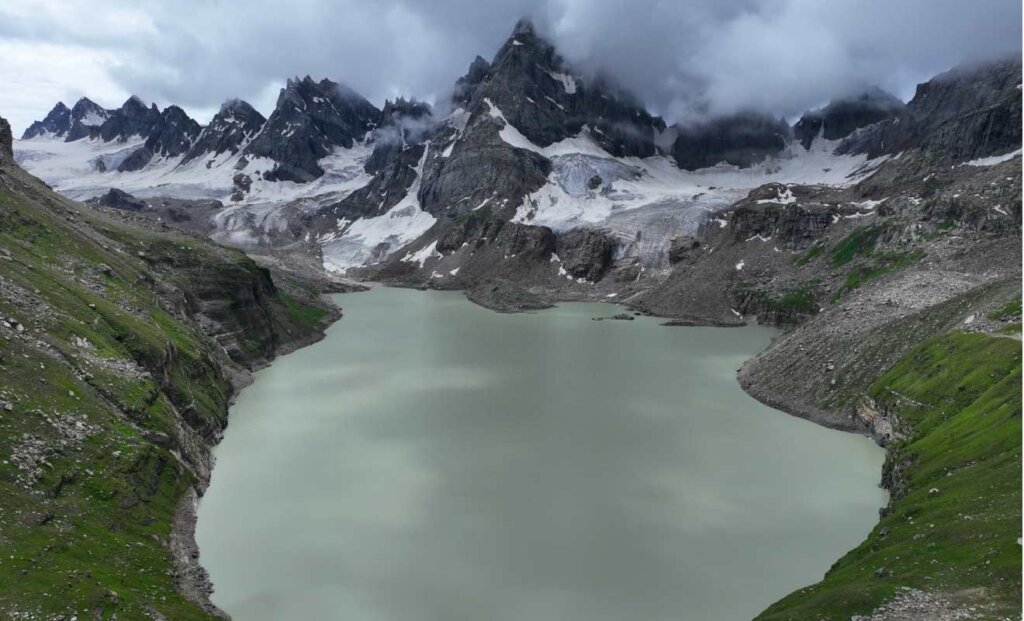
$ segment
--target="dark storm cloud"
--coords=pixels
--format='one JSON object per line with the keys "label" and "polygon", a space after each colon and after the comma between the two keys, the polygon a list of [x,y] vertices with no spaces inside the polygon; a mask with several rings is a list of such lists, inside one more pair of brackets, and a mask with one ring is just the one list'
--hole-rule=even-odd
{"label": "dark storm cloud", "polygon": [[[380,105],[385,98],[405,95],[430,100],[443,96],[477,53],[490,59],[520,16],[530,17],[566,58],[589,71],[607,74],[671,121],[752,108],[790,116],[843,92],[875,83],[906,99],[914,84],[957,63],[1020,52],[1021,4],[1008,0],[694,0],[687,2],[663,0],[305,0],[273,1],[179,0],[175,2],[121,2],[113,0],[44,3],[28,0],[11,0],[0,7],[0,46],[47,46],[98,60],[97,67],[119,91],[164,103],[176,102],[193,111],[212,112],[227,97],[245,97],[267,113],[285,77],[308,74],[342,81]],[[54,85],[73,78],[59,74],[69,64],[58,62],[38,80]],[[10,66],[0,69],[0,79],[20,70]],[[33,71],[45,73],[47,63],[33,63]],[[18,76],[18,83],[31,83],[31,76]],[[0,106],[18,96],[8,92]]]}

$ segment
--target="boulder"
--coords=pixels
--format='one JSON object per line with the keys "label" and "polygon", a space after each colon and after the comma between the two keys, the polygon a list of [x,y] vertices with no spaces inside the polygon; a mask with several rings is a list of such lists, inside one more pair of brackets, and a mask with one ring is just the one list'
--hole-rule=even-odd
{"label": "boulder", "polygon": [[591,282],[595,282],[601,280],[612,264],[614,252],[618,244],[613,237],[601,231],[590,229],[575,229],[557,236],[556,245],[556,251],[563,267],[573,278],[583,278]]}

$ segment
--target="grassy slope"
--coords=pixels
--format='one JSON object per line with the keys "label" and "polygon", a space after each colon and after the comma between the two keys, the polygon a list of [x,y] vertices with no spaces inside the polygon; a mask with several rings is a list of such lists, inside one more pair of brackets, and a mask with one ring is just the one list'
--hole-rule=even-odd
{"label": "grassy slope", "polygon": [[[224,353],[186,314],[181,290],[192,273],[138,254],[176,253],[182,263],[199,269],[222,268],[235,275],[256,274],[257,268],[242,255],[189,237],[138,230],[104,219],[57,197],[15,170],[0,178],[0,313],[11,325],[0,324],[0,400],[13,408],[0,414],[0,618],[122,618],[156,618],[154,611],[176,621],[212,618],[177,592],[169,547],[172,515],[183,493],[195,483],[207,443],[223,425],[232,388],[223,373]],[[276,299],[267,312],[280,325],[306,331],[324,313],[289,297]]]}
{"label": "grassy slope", "polygon": [[879,404],[896,413],[909,429],[908,439],[891,448],[884,475],[893,481],[893,496],[888,510],[866,541],[838,561],[819,584],[793,593],[757,617],[764,620],[847,619],[854,614],[866,614],[894,595],[898,587],[909,587],[961,596],[990,607],[987,613],[991,618],[1020,618],[1021,563],[1020,532],[1021,514],[1021,346],[1018,340],[954,332],[928,341],[915,348],[871,387],[870,394]]}

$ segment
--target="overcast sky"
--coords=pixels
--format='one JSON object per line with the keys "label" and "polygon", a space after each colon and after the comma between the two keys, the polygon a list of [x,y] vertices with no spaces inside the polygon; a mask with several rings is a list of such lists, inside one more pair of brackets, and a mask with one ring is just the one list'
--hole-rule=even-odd
{"label": "overcast sky", "polygon": [[568,59],[589,71],[605,71],[670,122],[693,117],[697,108],[716,114],[754,107],[787,117],[827,101],[832,95],[875,83],[907,99],[917,83],[960,62],[1021,53],[1021,3],[1017,0],[483,0],[120,0],[1,0],[0,15],[0,114],[11,121],[17,134],[61,100],[70,105],[84,94],[107,107],[118,107],[131,93],[162,106],[176,102],[205,124],[223,100],[241,96],[268,115],[287,76],[328,77],[348,84],[379,106],[385,98],[406,95],[430,101],[443,96],[477,53],[490,59],[520,16],[529,16]]}

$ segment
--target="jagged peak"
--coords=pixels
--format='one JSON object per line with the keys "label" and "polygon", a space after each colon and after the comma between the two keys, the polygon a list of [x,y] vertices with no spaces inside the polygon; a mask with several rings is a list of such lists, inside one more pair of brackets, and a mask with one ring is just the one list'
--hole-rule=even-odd
{"label": "jagged peak", "polygon": [[[172,104],[163,110],[162,114],[165,118],[169,117],[190,118],[186,111],[182,108],[176,105]],[[155,110],[155,103],[154,108]]]}
{"label": "jagged peak", "polygon": [[121,109],[124,110],[128,109],[143,110],[147,108],[145,102],[138,96],[133,94],[122,104]]}
{"label": "jagged peak", "polygon": [[513,29],[512,36],[523,35],[536,36],[536,30],[532,19],[528,17],[523,17],[518,20]]}
{"label": "jagged peak", "polygon": [[87,97],[84,96],[79,98],[76,102],[73,107],[77,108],[81,106],[87,106],[99,108],[103,108],[101,106]]}
{"label": "jagged peak", "polygon": [[248,115],[257,112],[253,106],[246,101],[239,98],[232,98],[223,102],[220,107],[218,114],[222,116],[236,116],[240,114]]}

